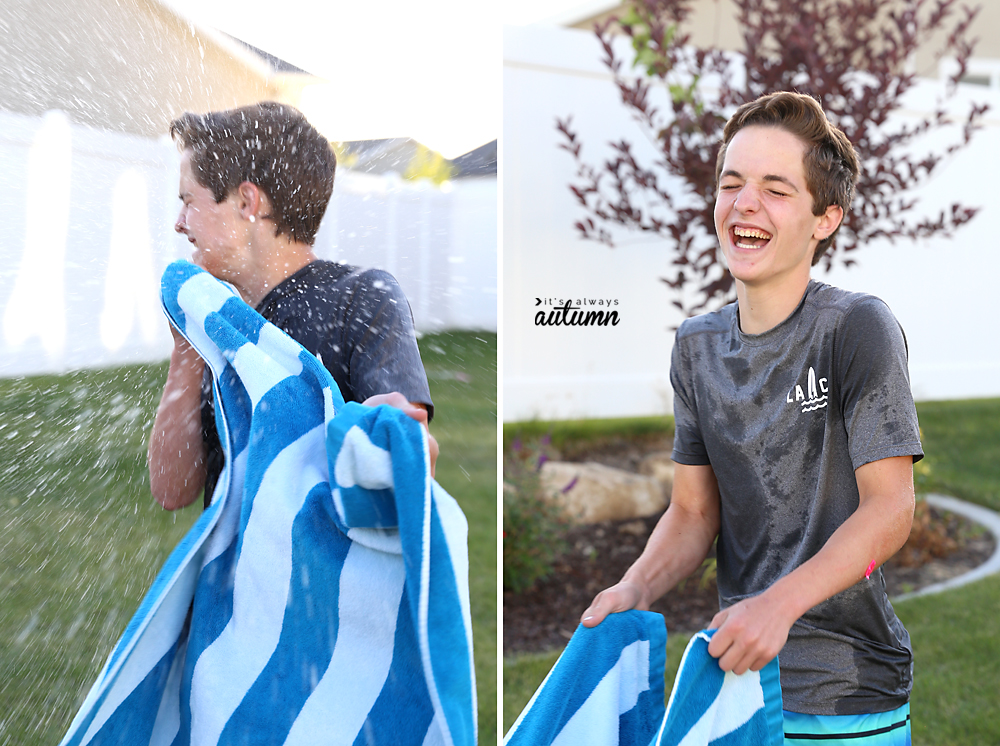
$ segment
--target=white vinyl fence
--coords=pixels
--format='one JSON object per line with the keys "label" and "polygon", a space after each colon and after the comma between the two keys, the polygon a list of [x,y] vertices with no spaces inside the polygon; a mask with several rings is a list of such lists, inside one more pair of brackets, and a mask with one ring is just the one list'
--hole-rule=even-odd
{"label": "white vinyl fence", "polygon": [[[669,256],[662,240],[628,234],[614,249],[579,239],[573,224],[585,216],[567,186],[575,180],[575,165],[555,127],[556,119],[572,115],[586,161],[599,166],[611,153],[606,143],[627,138],[641,155],[653,155],[653,149],[628,114],[601,59],[602,51],[591,32],[538,26],[504,29],[503,261],[503,420],[655,415],[673,411],[668,375],[673,327],[683,319],[670,305],[671,295],[659,278],[667,273]],[[932,182],[917,196],[929,212],[956,202],[983,208],[980,215],[951,239],[873,244],[857,252],[858,266],[813,276],[848,289],[870,292],[884,298],[903,325],[909,344],[912,387],[918,400],[1000,396],[1000,332],[991,318],[996,299],[994,217],[1000,213],[1000,192],[992,187],[993,173],[1000,162],[1000,93],[979,86],[961,86],[959,112],[970,99],[992,103],[988,121],[969,147],[944,163]],[[601,310],[601,299],[620,315],[617,326],[543,326],[535,323],[537,312],[560,306],[567,299]],[[896,123],[929,113],[943,85],[926,79],[913,92]],[[925,142],[920,148],[940,147],[942,142]]]}
{"label": "white vinyl fence", "polygon": [[[158,302],[159,275],[172,260],[189,256],[190,244],[172,230],[178,212],[178,153],[170,139],[152,140],[73,125],[62,112],[53,111],[40,118],[0,111],[0,210],[7,228],[0,235],[0,377],[166,359],[172,341]],[[446,189],[342,171],[338,174],[332,202],[317,237],[316,251],[321,257],[386,269],[396,276],[410,300],[418,330],[474,329],[497,330],[497,193],[496,178],[455,181]]]}

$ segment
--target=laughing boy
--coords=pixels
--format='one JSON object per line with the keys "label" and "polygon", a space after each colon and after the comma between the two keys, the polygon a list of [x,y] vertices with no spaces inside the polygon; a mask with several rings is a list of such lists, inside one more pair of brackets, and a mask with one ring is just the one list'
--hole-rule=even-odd
{"label": "laughing boy", "polygon": [[911,526],[914,504],[912,464],[922,456],[916,413],[908,381],[906,343],[901,327],[882,300],[812,281],[809,271],[829,248],[851,202],[860,166],[847,136],[831,124],[815,99],[781,91],[741,106],[726,125],[717,165],[716,231],[737,291],[737,303],[684,322],[677,332],[671,367],[676,429],[673,456],[676,466],[672,500],[640,557],[617,584],[599,594],[583,615],[584,626],[595,626],[609,613],[645,608],[697,569],[717,539],[719,611],[709,626],[717,630],[708,649],[725,671],[759,670],[780,653],[786,743],[812,743],[816,736],[848,738],[855,746],[910,743],[908,699],[913,682],[910,638],[888,600],[880,566],[904,544]]}

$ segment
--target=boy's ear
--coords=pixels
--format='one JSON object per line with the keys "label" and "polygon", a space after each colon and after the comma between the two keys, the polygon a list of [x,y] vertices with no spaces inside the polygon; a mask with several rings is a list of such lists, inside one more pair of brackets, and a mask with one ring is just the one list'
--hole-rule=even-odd
{"label": "boy's ear", "polygon": [[254,184],[248,181],[244,181],[237,187],[238,205],[242,217],[249,220],[251,217],[255,217],[259,211],[261,206],[261,193],[259,188]]}
{"label": "boy's ear", "polygon": [[830,236],[838,228],[842,221],[844,216],[844,210],[838,205],[834,204],[827,207],[823,215],[819,216],[819,220],[816,228],[812,237],[821,241]]}

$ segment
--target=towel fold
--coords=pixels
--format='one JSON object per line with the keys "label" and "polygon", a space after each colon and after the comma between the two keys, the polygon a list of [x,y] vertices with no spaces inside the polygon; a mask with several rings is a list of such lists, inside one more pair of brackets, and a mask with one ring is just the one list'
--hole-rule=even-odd
{"label": "towel fold", "polygon": [[666,630],[662,615],[642,610],[609,615],[597,628],[579,626],[555,665],[505,737],[506,746],[612,746],[649,746],[664,715],[664,677]]}
{"label": "towel fold", "polygon": [[394,408],[345,404],[334,381],[316,358],[246,305],[231,289],[188,262],[174,262],[163,275],[161,300],[171,321],[205,359],[213,374],[217,422],[227,462],[209,506],[170,556],[104,666],[62,742],[65,746],[91,744],[363,744],[466,745],[476,743],[476,707],[468,585],[467,524],[458,504],[430,478],[426,436],[420,425]]}
{"label": "towel fold", "polygon": [[773,660],[759,672],[749,671],[741,675],[722,671],[717,660],[708,653],[708,645],[715,630],[705,630],[694,635],[684,652],[674,684],[662,726],[655,742],[656,746],[781,746],[783,742],[782,705],[778,658]]}
{"label": "towel fold", "polygon": [[666,632],[662,615],[635,610],[610,615],[595,628],[579,627],[559,659],[505,737],[505,746],[779,746],[783,745],[781,693],[777,658],[759,672],[749,671],[740,676],[722,671],[707,649],[713,630],[699,632],[691,639],[681,661],[667,707],[663,705]]}

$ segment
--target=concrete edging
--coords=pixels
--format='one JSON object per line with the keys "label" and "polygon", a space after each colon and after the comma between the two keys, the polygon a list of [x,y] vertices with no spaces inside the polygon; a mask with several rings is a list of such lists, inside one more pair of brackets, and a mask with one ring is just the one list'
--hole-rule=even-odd
{"label": "concrete edging", "polygon": [[913,592],[901,594],[892,598],[892,602],[902,601],[912,598],[937,593],[962,586],[993,574],[1000,573],[1000,514],[984,507],[943,495],[931,494],[925,499],[934,507],[961,515],[982,526],[994,536],[997,545],[992,556],[979,566],[963,574],[942,582],[933,584]]}

